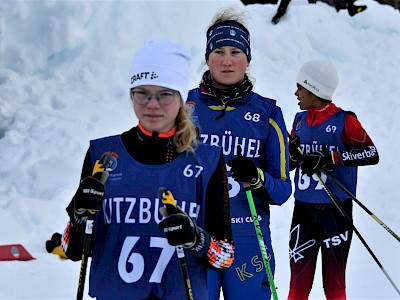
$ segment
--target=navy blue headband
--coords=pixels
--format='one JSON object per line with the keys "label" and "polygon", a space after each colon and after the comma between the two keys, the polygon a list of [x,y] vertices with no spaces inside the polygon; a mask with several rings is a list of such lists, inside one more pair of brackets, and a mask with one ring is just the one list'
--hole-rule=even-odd
{"label": "navy blue headband", "polygon": [[205,58],[207,60],[210,53],[217,48],[225,46],[230,46],[238,48],[243,51],[246,55],[249,62],[250,62],[251,58],[250,39],[250,35],[248,31],[244,26],[237,22],[233,21],[227,21],[225,22],[217,23],[208,29],[207,34],[207,40]]}

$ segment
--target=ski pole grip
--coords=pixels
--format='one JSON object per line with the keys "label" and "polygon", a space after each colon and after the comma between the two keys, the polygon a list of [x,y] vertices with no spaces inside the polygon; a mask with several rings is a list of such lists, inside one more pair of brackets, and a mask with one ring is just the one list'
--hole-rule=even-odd
{"label": "ski pole grip", "polygon": [[[92,172],[92,176],[103,184],[105,184],[108,179],[109,175],[109,172],[105,170],[105,162],[110,161],[111,155],[105,154],[104,154],[102,158],[100,160],[96,160],[95,165]],[[89,220],[93,220],[94,218],[94,214],[97,212],[93,210],[88,210],[89,214]]]}
{"label": "ski pole grip", "polygon": [[103,171],[101,174],[101,176],[100,181],[104,184],[105,184],[109,176],[109,172],[107,171]]}
{"label": "ski pole grip", "polygon": [[250,183],[248,182],[243,182],[243,185],[246,191],[252,189],[250,187]]}
{"label": "ski pole grip", "polygon": [[100,160],[96,160],[95,166],[94,166],[92,174],[93,177],[99,180],[104,184],[105,184],[108,179],[109,175],[109,172],[105,170],[105,165],[109,162],[111,161],[112,157],[110,154],[104,154],[102,158]]}
{"label": "ski pole grip", "polygon": [[176,202],[171,192],[172,191],[170,191],[164,187],[160,187],[158,193],[159,199],[161,199],[167,210],[168,215],[175,214],[177,209],[176,206]]}
{"label": "ski pole grip", "polygon": [[100,173],[104,171],[104,167],[101,161],[102,160],[96,160],[95,165],[93,168],[92,174],[93,178],[96,174],[96,173]]}

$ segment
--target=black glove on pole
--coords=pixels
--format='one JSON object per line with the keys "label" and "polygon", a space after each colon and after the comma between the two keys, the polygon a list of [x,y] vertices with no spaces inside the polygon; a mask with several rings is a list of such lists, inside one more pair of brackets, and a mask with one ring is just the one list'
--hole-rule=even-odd
{"label": "black glove on pole", "polygon": [[264,185],[265,179],[264,172],[260,169],[256,167],[252,161],[248,158],[242,155],[242,150],[240,145],[237,146],[237,157],[227,162],[227,165],[231,167],[232,177],[235,180],[239,182],[248,182],[253,189],[257,189]]}
{"label": "black glove on pole", "polygon": [[164,189],[161,198],[165,206],[166,210],[160,209],[161,214],[165,217],[157,226],[164,231],[166,235],[169,244],[173,246],[182,246],[186,248],[191,248],[195,246],[200,237],[200,232],[198,227],[195,221],[189,216],[178,206],[176,206],[175,200],[172,201],[173,197],[170,191]]}
{"label": "black glove on pole", "polygon": [[[198,236],[198,228],[195,222],[177,206],[174,198],[171,192],[164,187],[160,187],[158,193],[159,199],[161,199],[165,206],[160,209],[161,214],[166,218],[159,223],[159,228],[163,229],[167,236],[168,243],[176,247],[177,254],[184,282],[186,295],[188,300],[194,300],[189,276],[185,258],[185,253],[182,245],[190,243],[194,245]],[[183,236],[182,238],[178,237],[180,232]],[[173,216],[177,216],[180,215],[177,219]],[[161,209],[165,207],[165,211]],[[182,230],[178,230],[180,226]]]}
{"label": "black glove on pole", "polygon": [[332,151],[327,150],[326,146],[323,146],[322,150],[306,154],[303,154],[303,151],[301,149],[300,140],[299,136],[295,136],[291,138],[289,133],[289,153],[291,162],[295,163],[300,165],[302,172],[310,177],[315,173],[323,169],[333,170],[336,166]]}
{"label": "black glove on pole", "polygon": [[102,206],[102,202],[104,198],[105,184],[108,178],[109,173],[105,170],[106,162],[111,160],[107,155],[103,155],[101,159],[96,161],[93,171],[93,177],[86,177],[81,183],[74,198],[74,204],[75,216],[81,216],[80,221],[86,219],[85,237],[84,242],[78,286],[77,295],[77,300],[83,299],[83,295],[86,276],[87,264],[88,258],[90,254],[92,237],[92,232],[94,224],[94,219],[96,211],[100,210]]}
{"label": "black glove on pole", "polygon": [[301,163],[301,167],[302,171],[303,174],[307,174],[310,177],[315,173],[321,170],[326,168],[331,170],[335,168],[335,164],[332,151],[328,151],[325,147],[322,151],[318,151],[307,154],[305,154]]}
{"label": "black glove on pole", "polygon": [[299,163],[302,159],[303,158],[303,154],[301,150],[300,140],[299,136],[290,137],[289,135],[289,154],[291,161],[295,163]]}
{"label": "black glove on pole", "polygon": [[104,198],[105,186],[101,179],[102,175],[106,172],[98,172],[92,176],[87,177],[82,180],[80,185],[74,197],[74,209],[76,214],[80,215],[85,214],[87,210],[94,211],[99,211],[102,207],[102,203]]}

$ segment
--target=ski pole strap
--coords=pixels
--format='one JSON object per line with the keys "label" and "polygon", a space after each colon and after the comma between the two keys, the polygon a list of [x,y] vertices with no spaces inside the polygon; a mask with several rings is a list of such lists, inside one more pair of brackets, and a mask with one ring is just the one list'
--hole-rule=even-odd
{"label": "ski pole strap", "polygon": [[250,184],[250,186],[254,189],[258,189],[263,186],[264,186],[265,180],[265,175],[263,171],[259,168],[257,168],[257,175],[258,173],[257,181],[253,183]]}

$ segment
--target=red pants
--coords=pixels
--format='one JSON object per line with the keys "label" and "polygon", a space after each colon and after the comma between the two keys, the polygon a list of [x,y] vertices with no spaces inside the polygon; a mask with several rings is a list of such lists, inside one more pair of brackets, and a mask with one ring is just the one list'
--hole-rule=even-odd
{"label": "red pants", "polygon": [[[345,270],[353,232],[351,223],[344,218],[333,204],[312,204],[296,201],[292,220],[290,244],[290,262],[291,274],[290,287],[288,299],[293,300],[299,300],[308,299],[313,283],[318,254],[321,250],[322,260],[322,268],[323,286],[326,298],[330,300],[346,300]],[[351,199],[340,203],[341,206],[348,216],[352,219],[352,204]]]}

